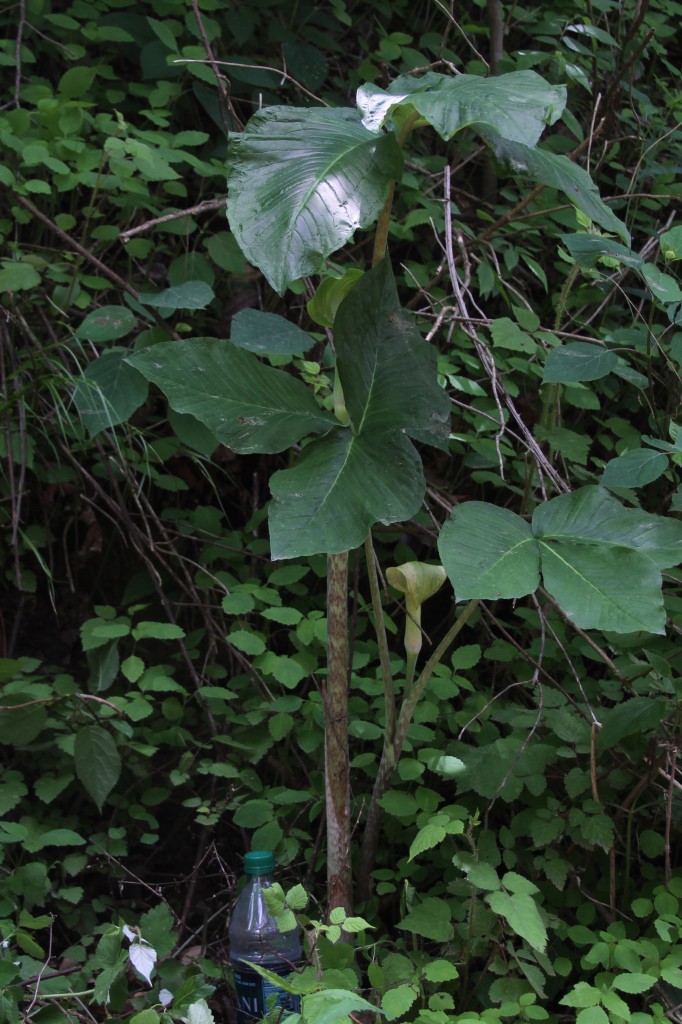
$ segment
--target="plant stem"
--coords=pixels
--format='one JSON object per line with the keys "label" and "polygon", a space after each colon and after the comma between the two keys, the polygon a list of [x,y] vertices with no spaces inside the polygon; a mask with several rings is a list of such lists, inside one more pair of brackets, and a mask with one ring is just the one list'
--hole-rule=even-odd
{"label": "plant stem", "polygon": [[[95,994],[95,988],[90,989],[77,992],[70,991],[59,993],[50,993],[40,992],[40,1001],[51,1000],[81,998]],[[51,977],[55,975],[50,975]]]}
{"label": "plant stem", "polygon": [[391,180],[387,198],[379,218],[376,231],[373,251],[372,266],[376,266],[384,257],[386,252],[390,219],[395,187],[395,182]]}
{"label": "plant stem", "polygon": [[328,641],[326,690],[324,696],[325,743],[325,786],[327,829],[327,882],[329,910],[341,906],[348,914],[352,913],[352,880],[350,864],[350,802],[349,779],[348,719],[348,553],[329,554],[327,562],[327,605]]}
{"label": "plant stem", "polygon": [[429,658],[421,672],[415,684],[406,692],[401,705],[396,729],[395,744],[396,753],[395,760],[396,764],[400,755],[415,708],[424,691],[435,669],[462,629],[467,623],[478,606],[480,600],[474,599],[467,604]]}
{"label": "plant stem", "polygon": [[[348,725],[348,552],[328,555],[327,612],[328,630],[327,679],[324,714],[325,718],[325,782],[327,825],[327,868],[328,910],[341,906],[352,914],[352,877],[350,865],[350,811]],[[395,708],[387,642],[383,625],[383,616],[370,535],[366,548],[368,567],[384,683],[387,714],[382,763],[392,745],[395,722]],[[393,180],[389,185],[388,194],[377,224],[372,262],[373,267],[385,257],[395,184]],[[419,118],[416,112],[406,120],[399,133],[398,143],[401,147]],[[336,396],[335,406],[343,401]]]}
{"label": "plant stem", "polygon": [[433,672],[451,645],[470,618],[479,604],[479,600],[472,600],[467,604],[431,655],[413,686],[409,686],[402,701],[392,742],[385,731],[382,754],[373,789],[366,820],[362,848],[359,893],[362,900],[367,900],[371,894],[371,873],[373,869],[378,842],[382,812],[380,801],[389,786],[395,768],[400,757],[415,708]]}
{"label": "plant stem", "polygon": [[[544,385],[542,392],[542,411],[540,421],[540,425],[543,429],[550,430],[556,426],[561,392],[561,386],[557,384]],[[580,267],[577,263],[570,270],[560,294],[555,315],[554,330],[558,331],[561,326],[570,293],[581,272]]]}
{"label": "plant stem", "polygon": [[384,735],[392,743],[394,738],[396,718],[395,695],[395,689],[390,664],[390,655],[383,617],[383,611],[376,567],[372,538],[370,533],[365,542],[365,550],[376,636],[377,640],[384,687],[384,698],[385,718]]}
{"label": "plant stem", "polygon": [[[378,220],[375,236],[372,261],[372,266],[376,266],[384,257],[386,253],[390,220],[396,181],[390,181],[388,194],[383,208]],[[397,142],[401,149],[410,133],[419,119],[420,115],[416,111],[407,118],[397,137]]]}

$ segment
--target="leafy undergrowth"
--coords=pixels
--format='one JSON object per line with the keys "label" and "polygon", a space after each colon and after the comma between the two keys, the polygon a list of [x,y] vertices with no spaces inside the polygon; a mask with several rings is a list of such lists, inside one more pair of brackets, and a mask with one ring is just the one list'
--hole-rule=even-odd
{"label": "leafy undergrowth", "polygon": [[[550,10],[509,4],[488,5],[472,2],[450,17],[441,5],[259,2],[99,0],[96,5],[29,0],[0,13],[6,81],[0,112],[2,390],[0,748],[0,1021],[212,1024],[233,1019],[224,936],[245,849],[275,849],[285,894],[305,925],[314,964],[296,976],[307,1024],[330,1024],[371,1004],[388,1020],[432,1024],[508,1020],[633,1024],[679,1019],[682,979],[679,576],[674,555],[680,509],[679,381],[682,362],[679,195],[678,3],[564,0]],[[609,512],[592,536],[609,538],[621,509],[637,534],[662,515],[672,538],[654,573],[633,533],[622,533],[601,580],[613,614],[598,627],[580,625],[581,591],[567,614],[550,583],[482,601],[425,686],[382,806],[383,823],[370,880],[362,875],[360,847],[388,721],[369,579],[352,555],[349,717],[354,869],[360,925],[325,907],[324,731],[327,637],[325,558],[311,553],[272,563],[267,518],[270,477],[301,464],[282,435],[264,452],[221,443],[200,418],[174,407],[139,371],[151,346],[192,337],[230,339],[259,356],[261,372],[277,369],[307,386],[311,419],[326,432],[336,403],[324,288],[309,277],[282,298],[248,261],[225,217],[226,131],[239,132],[261,107],[353,107],[358,86],[374,97],[414,69],[484,75],[501,41],[495,72],[537,72],[569,98],[542,149],[590,170],[608,210],[630,230],[630,242],[577,212],[561,189],[533,183],[468,128],[449,146],[432,132],[411,137],[387,236],[400,299],[435,350],[439,377],[452,406],[451,435],[438,450],[415,438],[427,477],[424,503],[408,522],[386,518],[373,537],[382,569],[438,558],[438,536],[503,536],[502,522],[531,536],[530,513],[569,491],[582,542],[598,508]],[[403,593],[380,578],[393,678],[405,678]],[[423,607],[424,659],[448,632],[457,612],[449,582]],[[360,230],[324,268],[323,284],[371,263],[372,236]],[[537,529],[534,573],[547,570],[552,549]],[[405,394],[391,427],[397,435],[415,412]],[[522,586],[516,564],[504,586]],[[590,548],[583,575],[596,571]]]}

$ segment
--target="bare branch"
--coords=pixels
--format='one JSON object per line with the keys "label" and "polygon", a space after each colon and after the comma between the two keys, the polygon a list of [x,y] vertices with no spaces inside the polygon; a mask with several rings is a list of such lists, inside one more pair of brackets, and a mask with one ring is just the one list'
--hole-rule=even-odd
{"label": "bare branch", "polygon": [[199,215],[206,212],[220,209],[226,206],[226,196],[218,199],[206,200],[188,209],[173,211],[156,218],[149,220],[138,226],[120,232],[119,238],[125,244],[133,237],[152,229],[158,225],[188,216]]}

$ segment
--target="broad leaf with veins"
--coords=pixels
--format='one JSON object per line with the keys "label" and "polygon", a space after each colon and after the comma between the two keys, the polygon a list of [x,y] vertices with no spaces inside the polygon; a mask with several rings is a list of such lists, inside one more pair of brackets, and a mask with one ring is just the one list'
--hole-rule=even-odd
{"label": "broad leaf with veins", "polygon": [[348,427],[335,431],[308,445],[294,468],[275,473],[269,482],[273,498],[269,515],[272,554],[273,560],[317,553],[334,553],[349,550],[362,544],[370,528],[378,521],[390,523],[408,520],[418,511],[425,489],[421,460],[415,448],[403,433],[357,436]]}
{"label": "broad leaf with veins", "polygon": [[357,229],[370,226],[377,218],[387,197],[390,182],[402,176],[403,157],[394,135],[372,132],[363,126],[359,112],[348,108],[297,108],[271,107],[254,114],[243,133],[230,135],[228,158],[228,220],[243,254],[262,271],[274,289],[281,293],[295,280],[320,270],[325,258],[348,242]]}
{"label": "broad leaf with veins", "polygon": [[335,317],[337,364],[351,426],[337,429],[305,447],[295,467],[275,473],[271,481],[272,501],[269,516],[273,558],[292,557],[305,554],[342,552],[360,545],[375,522],[392,523],[410,519],[418,510],[426,490],[420,457],[408,435],[445,449],[449,432],[450,401],[437,382],[435,353],[401,309],[390,263],[384,259],[354,285],[339,307]]}
{"label": "broad leaf with veins", "polygon": [[504,138],[531,146],[535,145],[545,127],[554,123],[562,113],[566,102],[565,86],[552,86],[531,69],[488,78],[465,74],[453,76],[430,72],[418,78],[410,75],[398,76],[385,91],[373,85],[364,85],[358,90],[357,103],[366,126],[376,131],[402,107],[410,106],[446,140],[464,128],[491,129]]}
{"label": "broad leaf with veins", "polygon": [[642,630],[657,634],[665,632],[665,612],[661,588],[661,570],[682,562],[682,523],[624,506],[601,487],[588,486],[542,503],[536,508],[530,524],[512,512],[484,502],[467,502],[456,507],[440,534],[439,547],[442,563],[455,589],[457,600],[524,597],[537,589],[541,571],[544,586],[575,625],[584,629],[596,628],[624,633]]}
{"label": "broad leaf with veins", "polygon": [[241,453],[282,451],[309,433],[322,433],[334,426],[336,420],[320,409],[309,389],[299,380],[284,372],[265,365],[254,355],[223,340],[212,338],[194,338],[181,341],[162,342],[135,353],[126,360],[148,379],[163,389],[176,412],[190,414],[207,427],[220,442]]}

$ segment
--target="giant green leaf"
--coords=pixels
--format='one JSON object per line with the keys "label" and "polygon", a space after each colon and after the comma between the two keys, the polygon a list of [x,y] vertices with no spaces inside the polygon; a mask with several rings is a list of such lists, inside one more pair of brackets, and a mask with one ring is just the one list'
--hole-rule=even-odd
{"label": "giant green leaf", "polygon": [[499,159],[506,163],[514,175],[530,178],[534,182],[557,189],[565,194],[569,200],[592,220],[606,230],[616,234],[629,246],[631,236],[625,225],[601,199],[597,187],[588,173],[566,156],[544,149],[532,148],[519,142],[507,140],[494,133],[489,133],[489,139]]}
{"label": "giant green leaf", "polygon": [[228,158],[228,218],[233,234],[248,260],[260,269],[272,285],[281,294],[292,281],[320,270],[324,259],[347,243],[358,228],[367,227],[377,219],[386,199],[390,182],[402,176],[402,155],[393,135],[378,135],[363,126],[358,112],[345,108],[305,108],[271,107],[254,114],[243,133],[230,135]]}
{"label": "giant green leaf", "polygon": [[521,597],[538,587],[540,567],[545,586],[568,616],[580,628],[599,628],[616,632],[648,631],[661,634],[665,623],[660,570],[682,560],[682,523],[635,509],[627,509],[604,489],[590,485],[570,494],[561,495],[536,507],[531,526],[510,511],[480,502],[468,502],[456,508],[440,533],[439,548],[442,563],[455,589],[457,599],[476,598]]}
{"label": "giant green leaf", "polygon": [[613,518],[624,510],[620,502],[607,491],[595,486],[587,486],[568,494],[561,495],[537,506],[533,514],[533,532],[536,537],[544,537],[577,539],[583,541],[599,541],[609,536],[609,523]]}
{"label": "giant green leaf", "polygon": [[675,564],[682,552],[682,524],[635,509],[627,509],[603,488],[588,486],[546,502],[536,508],[532,523],[533,534],[540,541],[543,578],[546,587],[573,621],[582,628],[598,628],[622,632],[645,630],[656,633],[663,632],[665,620],[661,591],[660,567]]}
{"label": "giant green leaf", "polygon": [[641,630],[659,634],[665,632],[665,614],[662,597],[660,572],[651,560],[627,548],[597,546],[576,543],[568,544],[542,541],[541,545],[542,555],[542,573],[545,587],[576,626],[585,629],[595,628],[617,632],[633,632]]}
{"label": "giant green leaf", "polygon": [[610,537],[613,543],[617,543],[616,538],[621,537],[625,545],[650,559],[660,570],[679,565],[682,560],[682,522],[676,519],[650,514],[638,509],[624,509],[610,524]]}
{"label": "giant green leaf", "polygon": [[400,432],[356,435],[349,429],[338,429],[306,446],[298,462],[293,468],[275,473],[269,482],[273,498],[269,514],[272,557],[276,559],[346,551],[362,544],[371,526],[377,522],[392,523],[409,519],[417,512],[423,497],[425,484],[419,455],[409,439]]}
{"label": "giant green leaf", "polygon": [[176,435],[181,442],[207,458],[211,456],[218,445],[218,441],[209,429],[192,415],[180,413],[169,407],[168,414],[168,421]]}
{"label": "giant green leaf", "polygon": [[87,366],[73,393],[73,402],[88,432],[93,436],[106,429],[126,421],[146,399],[149,387],[143,375],[125,361],[127,349],[112,349],[105,352]]}
{"label": "giant green leaf", "polygon": [[444,447],[448,438],[449,400],[437,382],[435,356],[400,306],[389,261],[382,261],[357,282],[341,303],[335,316],[337,367],[352,428],[339,428],[305,448],[296,467],[275,474],[271,482],[270,530],[273,558],[283,558],[306,554],[341,552],[360,545],[374,522],[392,523],[412,517],[420,506],[425,486],[419,457],[406,433]]}
{"label": "giant green leaf", "polygon": [[532,526],[535,537],[575,541],[634,550],[650,559],[660,568],[668,568],[682,562],[682,524],[678,520],[648,513],[638,509],[626,508],[606,490],[598,486],[590,485],[538,505],[533,515]]}
{"label": "giant green leaf", "polygon": [[263,365],[253,354],[235,347],[226,341],[210,338],[195,338],[182,341],[166,342],[141,350],[128,358],[128,362],[162,389],[177,412],[190,414],[206,426],[220,442],[241,453],[282,451],[308,434],[329,430],[337,421],[320,410],[311,392],[302,383],[285,372]]}
{"label": "giant green leaf", "polygon": [[390,262],[385,259],[357,282],[338,308],[335,319],[335,340],[338,370],[351,423],[356,433],[402,430],[445,449],[449,434],[450,402],[446,393],[437,383],[436,352],[422,337],[409,317],[401,308]]}
{"label": "giant green leaf", "polygon": [[565,86],[552,86],[534,71],[524,70],[488,78],[464,74],[455,76],[429,72],[419,78],[403,75],[394,80],[386,91],[372,85],[364,85],[358,90],[357,102],[366,126],[376,131],[398,107],[409,105],[431,124],[446,141],[464,127],[492,129],[503,138],[534,147],[546,125],[554,123],[562,113],[566,100]]}
{"label": "giant green leaf", "polygon": [[511,511],[484,502],[472,501],[457,506],[441,530],[438,544],[441,561],[453,585],[457,601],[473,598],[489,599],[521,597],[533,592],[539,584],[538,545],[532,534],[530,525]]}

